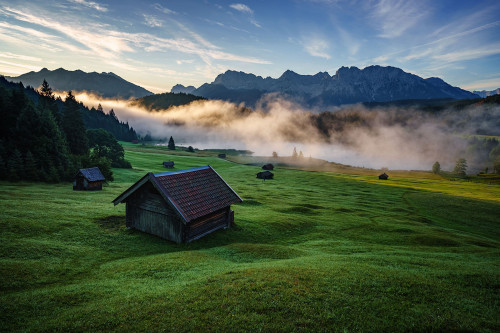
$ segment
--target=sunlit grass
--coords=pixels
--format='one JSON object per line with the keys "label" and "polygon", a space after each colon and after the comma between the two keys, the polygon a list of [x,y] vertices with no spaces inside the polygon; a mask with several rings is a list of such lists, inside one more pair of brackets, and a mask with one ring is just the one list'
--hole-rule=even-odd
{"label": "sunlit grass", "polygon": [[[435,179],[415,173],[381,182],[374,176],[305,171],[277,168],[273,181],[255,179],[259,167],[241,165],[217,158],[193,155],[171,155],[166,151],[142,151],[136,146],[125,151],[135,169],[114,169],[115,180],[99,192],[74,192],[70,184],[0,183],[0,291],[0,331],[349,331],[498,331],[500,327],[499,213],[500,207],[498,187],[485,184]],[[236,227],[211,234],[191,244],[175,244],[144,233],[125,229],[125,205],[112,206],[111,201],[146,173],[168,171],[160,164],[165,160],[175,160],[176,170],[210,164],[245,201],[234,206]]]}

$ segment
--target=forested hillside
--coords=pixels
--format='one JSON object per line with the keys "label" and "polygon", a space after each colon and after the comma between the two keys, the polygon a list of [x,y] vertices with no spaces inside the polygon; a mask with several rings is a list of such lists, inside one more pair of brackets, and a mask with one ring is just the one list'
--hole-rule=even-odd
{"label": "forested hillside", "polygon": [[116,150],[115,146],[111,145],[106,149],[93,149],[97,146],[89,144],[87,129],[99,128],[110,131],[113,140],[132,140],[137,138],[135,131],[126,124],[120,122],[112,112],[107,116],[102,110],[89,109],[78,102],[70,91],[67,95],[64,102],[59,98],[55,98],[49,85],[45,80],[39,92],[30,87],[25,88],[22,83],[16,84],[8,82],[1,76],[0,81],[0,155],[0,179],[56,182],[71,179],[79,168],[85,167],[98,166],[108,180],[113,180],[111,166],[121,166],[130,167],[130,164],[123,160],[123,150],[114,152],[114,157],[107,153],[110,149]]}
{"label": "forested hillside", "polygon": [[197,96],[191,94],[179,93],[163,93],[161,94],[156,94],[148,96],[143,97],[135,100],[134,103],[147,109],[153,111],[167,109],[170,107],[188,104],[196,100],[205,100],[205,98]]}

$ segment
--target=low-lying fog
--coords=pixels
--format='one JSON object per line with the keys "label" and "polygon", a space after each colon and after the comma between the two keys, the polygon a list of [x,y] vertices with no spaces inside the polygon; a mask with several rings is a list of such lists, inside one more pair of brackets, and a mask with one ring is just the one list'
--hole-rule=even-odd
{"label": "low-lying fog", "polygon": [[[463,135],[476,133],[479,128],[486,132],[490,126],[500,126],[483,115],[485,107],[473,107],[459,111],[445,111],[439,116],[409,108],[382,108],[368,109],[360,105],[338,108],[327,113],[317,113],[277,96],[269,96],[252,111],[229,102],[219,101],[195,101],[190,104],[152,112],[124,100],[103,99],[87,94],[77,94],[75,98],[90,107],[101,104],[106,113],[113,109],[121,121],[127,122],[142,136],[149,133],[152,137],[165,138],[173,137],[177,145],[190,145],[196,148],[230,148],[252,150],[256,156],[270,156],[275,151],[280,156],[291,156],[294,147],[306,157],[310,156],[348,165],[376,168],[430,170],[435,161],[439,161],[443,169],[452,169],[457,158],[462,157],[468,147]],[[488,116],[500,120],[500,107],[487,109]]]}

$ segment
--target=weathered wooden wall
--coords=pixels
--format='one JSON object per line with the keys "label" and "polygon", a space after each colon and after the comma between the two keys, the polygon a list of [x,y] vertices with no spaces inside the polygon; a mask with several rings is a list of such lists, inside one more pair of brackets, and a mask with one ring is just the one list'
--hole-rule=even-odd
{"label": "weathered wooden wall", "polygon": [[173,209],[168,206],[160,195],[156,193],[154,189],[148,184],[134,193],[127,201],[126,216],[127,214],[127,227],[133,228],[148,233],[179,243],[183,242],[183,237],[184,225]]}
{"label": "weathered wooden wall", "polygon": [[186,243],[197,239],[201,237],[218,229],[227,228],[231,225],[228,222],[229,207],[218,211],[191,222],[186,227],[185,237]]}

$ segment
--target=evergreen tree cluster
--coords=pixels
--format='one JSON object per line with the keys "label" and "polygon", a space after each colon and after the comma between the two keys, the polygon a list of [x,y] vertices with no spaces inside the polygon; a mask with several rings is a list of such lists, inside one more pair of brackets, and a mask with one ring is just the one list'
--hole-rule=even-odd
{"label": "evergreen tree cluster", "polygon": [[164,110],[169,108],[173,106],[185,105],[197,100],[205,100],[205,98],[197,96],[191,94],[179,93],[162,93],[160,94],[156,94],[143,97],[135,100],[136,104],[145,108],[152,111]]}
{"label": "evergreen tree cluster", "polygon": [[110,150],[117,150],[116,144],[121,148],[121,159],[95,153],[95,146],[90,146],[83,117],[86,108],[77,102],[70,91],[64,101],[54,98],[51,88],[45,80],[37,93],[33,88],[25,88],[22,83],[17,84],[9,83],[1,76],[0,81],[0,145],[0,178],[14,181],[21,180],[55,182],[72,179],[79,168],[98,166],[108,180],[112,180],[111,166],[116,161],[118,167],[130,167],[129,163],[123,160],[123,148],[117,143],[112,134],[106,132],[108,136],[108,146],[111,136],[114,141]]}
{"label": "evergreen tree cluster", "polygon": [[137,135],[134,129],[127,123],[119,121],[113,109],[110,110],[108,114],[105,113],[101,105],[99,104],[96,110],[93,106],[90,110],[82,105],[79,107],[83,109],[83,119],[86,129],[97,129],[101,128],[106,130],[112,134],[117,140],[126,141],[130,142],[138,139]]}

